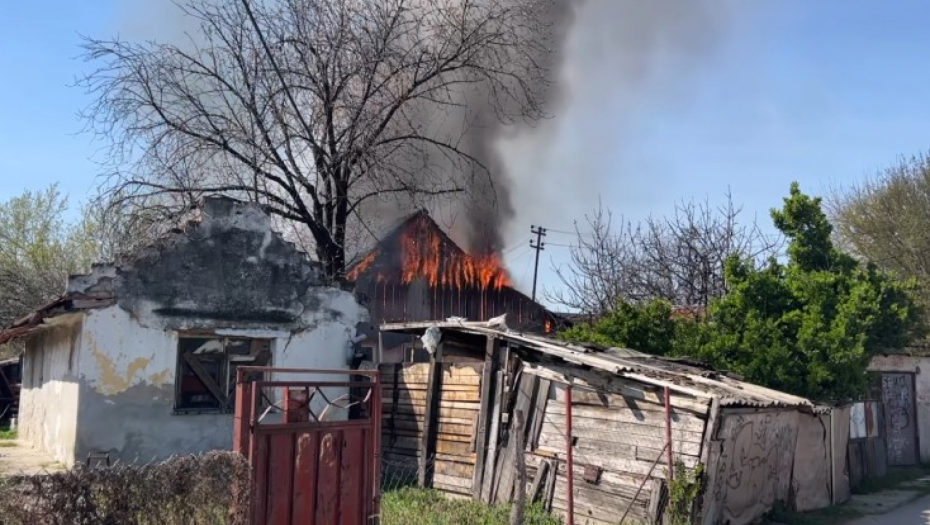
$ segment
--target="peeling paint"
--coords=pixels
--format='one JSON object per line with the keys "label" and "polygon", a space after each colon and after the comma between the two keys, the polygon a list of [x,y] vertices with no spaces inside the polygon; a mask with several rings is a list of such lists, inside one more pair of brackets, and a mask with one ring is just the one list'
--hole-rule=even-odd
{"label": "peeling paint", "polygon": [[99,383],[93,388],[102,394],[107,395],[114,395],[126,391],[134,384],[133,380],[137,373],[145,369],[147,365],[151,362],[151,359],[139,357],[130,362],[126,369],[125,375],[118,373],[115,362],[97,348],[96,344],[91,344],[89,349],[91,354],[95,359],[100,371]]}
{"label": "peeling paint", "polygon": [[[354,340],[355,327],[368,316],[351,292],[322,285],[318,267],[271,229],[270,219],[254,204],[240,208],[224,199],[207,204],[203,223],[153,247],[110,273],[103,267],[96,273],[108,278],[116,300],[113,305],[83,312],[74,329],[79,330],[77,363],[61,375],[71,383],[53,384],[44,378],[42,389],[35,388],[31,414],[40,414],[34,431],[39,447],[54,451],[63,463],[70,464],[92,452],[104,452],[117,461],[149,461],[174,455],[229,448],[232,440],[232,414],[178,414],[175,410],[179,336],[201,335],[271,339],[272,364],[281,367],[320,369],[345,368],[349,361],[345,350]],[[42,359],[45,351],[58,350],[50,341],[32,351]],[[95,276],[85,276],[80,286],[93,286]],[[343,392],[326,392],[335,399]],[[60,365],[68,369],[67,359]]]}
{"label": "peeling paint", "polygon": [[149,376],[147,382],[155,386],[161,386],[166,384],[172,381],[172,375],[170,370],[164,370],[160,372]]}

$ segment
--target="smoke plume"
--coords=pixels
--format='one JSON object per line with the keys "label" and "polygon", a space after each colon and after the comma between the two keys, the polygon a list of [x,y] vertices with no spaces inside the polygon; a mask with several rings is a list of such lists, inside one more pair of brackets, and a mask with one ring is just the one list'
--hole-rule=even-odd
{"label": "smoke plume", "polygon": [[[546,111],[552,117],[533,124],[502,124],[480,91],[462,94],[471,115],[425,115],[426,124],[441,134],[444,128],[459,133],[467,125],[465,149],[488,170],[461,170],[456,176],[468,191],[455,197],[426,201],[396,199],[370,202],[363,211],[374,220],[359,227],[370,235],[415,208],[427,207],[458,243],[474,252],[500,252],[506,247],[525,243],[530,224],[564,227],[590,210],[600,196],[621,190],[617,180],[635,180],[638,174],[618,172],[610,160],[624,153],[627,135],[634,132],[630,116],[644,112],[660,98],[687,101],[694,74],[714,55],[738,4],[733,0],[551,0],[543,16],[549,24],[549,54],[536,58],[548,67],[552,84],[546,95]],[[120,15],[120,30],[127,38],[172,41],[187,38],[196,28],[170,0],[161,0],[128,9]]]}
{"label": "smoke plume", "polygon": [[550,25],[551,55],[540,58],[548,64],[552,85],[547,94],[546,107],[551,118],[531,125],[504,125],[489,115],[470,136],[469,150],[489,169],[489,176],[466,179],[471,190],[451,207],[442,202],[431,207],[456,240],[472,251],[498,250],[526,243],[530,224],[570,227],[574,220],[583,217],[601,197],[622,190],[621,181],[634,181],[638,174],[617,172],[610,159],[622,155],[632,129],[631,119],[651,106],[669,101],[687,104],[695,75],[712,57],[725,35],[737,6],[733,1],[695,0],[554,0],[545,16]]}

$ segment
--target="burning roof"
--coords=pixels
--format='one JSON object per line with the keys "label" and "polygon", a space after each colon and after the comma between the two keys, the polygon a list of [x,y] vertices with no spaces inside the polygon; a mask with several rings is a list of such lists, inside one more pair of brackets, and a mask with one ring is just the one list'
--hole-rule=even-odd
{"label": "burning roof", "polygon": [[411,216],[391,233],[376,247],[350,267],[347,276],[349,280],[356,280],[364,274],[374,272],[378,282],[395,281],[408,284],[421,277],[432,287],[442,286],[461,289],[474,288],[484,290],[499,290],[505,287],[513,287],[510,278],[498,254],[492,253],[471,255],[467,253],[449,238],[424,210]]}
{"label": "burning roof", "polygon": [[498,253],[467,253],[450,238],[424,210],[412,215],[382,238],[378,244],[348,268],[347,278],[355,282],[358,293],[370,311],[371,323],[410,321],[456,317],[474,320],[486,320],[503,314],[528,331],[549,332],[555,329],[555,318],[545,308],[514,288]]}

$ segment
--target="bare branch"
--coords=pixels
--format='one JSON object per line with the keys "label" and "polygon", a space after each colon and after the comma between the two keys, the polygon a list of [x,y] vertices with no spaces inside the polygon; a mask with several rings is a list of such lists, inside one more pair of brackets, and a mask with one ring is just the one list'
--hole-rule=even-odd
{"label": "bare branch", "polygon": [[782,238],[766,237],[755,223],[739,224],[740,209],[734,206],[729,194],[725,205],[715,208],[708,203],[681,203],[672,216],[663,218],[650,217],[636,225],[621,220],[619,229],[615,229],[610,211],[600,205],[593,215],[587,217],[583,227],[576,224],[576,238],[568,267],[557,267],[555,271],[562,284],[562,290],[550,297],[553,301],[594,316],[600,316],[614,309],[619,301],[635,302],[663,299],[680,306],[706,307],[713,298],[722,296],[728,291],[723,271],[727,258],[736,255],[761,262],[778,253],[783,246]]}
{"label": "bare branch", "polygon": [[179,200],[214,193],[260,202],[282,217],[299,222],[312,238],[312,245],[329,278],[343,278],[348,234],[365,200],[390,195],[430,198],[464,190],[457,177],[459,172],[488,172],[487,167],[460,145],[462,136],[430,123],[450,111],[471,111],[462,101],[475,92],[483,93],[500,122],[533,121],[543,116],[542,103],[547,73],[535,58],[549,52],[544,43],[546,28],[537,0],[485,0],[481,2],[440,0],[282,0],[270,3],[253,0],[183,0],[184,13],[200,23],[200,31],[188,45],[86,39],[84,56],[98,68],[79,82],[95,100],[84,113],[88,129],[108,142],[111,168],[105,189],[133,203],[134,210],[173,208]]}

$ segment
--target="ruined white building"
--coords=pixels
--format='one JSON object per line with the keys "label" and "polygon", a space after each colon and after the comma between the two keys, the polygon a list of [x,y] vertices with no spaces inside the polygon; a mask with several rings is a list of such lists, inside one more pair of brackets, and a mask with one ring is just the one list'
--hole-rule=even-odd
{"label": "ruined white building", "polygon": [[24,317],[0,333],[0,342],[25,337],[19,436],[69,467],[96,453],[124,461],[140,461],[231,447],[236,367],[244,364],[304,368],[345,368],[349,362],[356,325],[367,317],[350,292],[322,285],[318,267],[272,229],[271,219],[260,206],[222,198],[209,198],[201,205],[201,218],[120,263],[96,266],[90,275],[72,276],[62,298]]}

